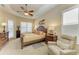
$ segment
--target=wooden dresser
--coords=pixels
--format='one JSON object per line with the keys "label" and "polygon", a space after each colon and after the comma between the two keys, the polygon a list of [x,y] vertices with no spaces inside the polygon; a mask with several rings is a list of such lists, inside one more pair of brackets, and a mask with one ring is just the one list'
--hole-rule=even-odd
{"label": "wooden dresser", "polygon": [[47,45],[48,41],[52,41],[56,42],[57,40],[57,35],[52,34],[48,34],[46,37],[45,42]]}
{"label": "wooden dresser", "polygon": [[20,38],[20,30],[17,30],[16,33],[16,38]]}
{"label": "wooden dresser", "polygon": [[0,48],[9,40],[8,37],[8,33],[0,33]]}

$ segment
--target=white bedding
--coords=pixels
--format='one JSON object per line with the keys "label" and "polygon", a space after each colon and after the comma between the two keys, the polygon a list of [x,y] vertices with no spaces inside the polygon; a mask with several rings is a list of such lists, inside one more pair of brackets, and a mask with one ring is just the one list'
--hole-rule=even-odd
{"label": "white bedding", "polygon": [[28,34],[24,34],[23,41],[24,42],[28,42],[36,40],[40,40],[46,37],[45,36],[44,34],[42,35],[40,35],[32,33],[26,33]]}

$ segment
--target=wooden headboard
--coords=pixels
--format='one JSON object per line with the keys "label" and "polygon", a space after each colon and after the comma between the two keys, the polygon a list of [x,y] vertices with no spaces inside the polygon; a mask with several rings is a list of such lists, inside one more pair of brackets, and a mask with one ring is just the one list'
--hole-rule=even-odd
{"label": "wooden headboard", "polygon": [[37,31],[43,31],[43,32],[47,33],[47,29],[43,26],[39,26],[37,29]]}

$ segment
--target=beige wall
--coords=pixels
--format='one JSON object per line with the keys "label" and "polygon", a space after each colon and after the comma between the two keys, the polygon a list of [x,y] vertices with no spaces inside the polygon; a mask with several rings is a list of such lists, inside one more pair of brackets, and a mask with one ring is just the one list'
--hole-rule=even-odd
{"label": "beige wall", "polygon": [[66,4],[68,5],[62,4],[64,5],[59,5],[53,9],[49,11],[41,18],[37,20],[36,18],[35,24],[37,27],[37,25],[39,21],[39,20],[46,19],[47,26],[46,24],[47,28],[48,27],[52,25],[53,26],[55,26],[55,30],[58,36],[59,35],[61,34],[61,24],[62,16],[62,12],[66,9],[74,5],[70,4]]}
{"label": "beige wall", "polygon": [[27,19],[16,16],[10,14],[0,9],[0,30],[2,28],[1,23],[3,22],[7,22],[8,19],[12,19],[13,20],[15,24],[14,29],[15,27],[15,32],[16,30],[16,26],[20,24],[21,21],[30,22],[32,22],[34,24],[33,27],[38,26],[39,21],[43,19],[46,19],[46,25],[47,27],[52,25],[57,27],[55,28],[57,29],[55,29],[58,35],[62,34],[61,33],[61,25],[62,13],[64,10],[74,5],[70,4],[71,5],[66,4],[68,5],[59,5],[53,9],[52,9],[49,11],[43,16],[40,18],[34,20],[36,21],[34,21],[31,19]]}
{"label": "beige wall", "polygon": [[14,30],[16,34],[16,26],[20,24],[21,21],[28,22],[29,22],[33,23],[33,19],[27,19],[16,16],[13,15],[4,11],[0,9],[0,29],[3,29],[1,25],[2,22],[6,22],[6,24],[8,20],[13,20],[14,22]]}

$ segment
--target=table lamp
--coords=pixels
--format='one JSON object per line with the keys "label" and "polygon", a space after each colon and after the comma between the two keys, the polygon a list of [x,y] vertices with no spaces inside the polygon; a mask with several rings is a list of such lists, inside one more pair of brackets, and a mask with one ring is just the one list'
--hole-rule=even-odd
{"label": "table lamp", "polygon": [[3,28],[3,32],[5,32],[5,29],[6,23],[2,23]]}
{"label": "table lamp", "polygon": [[48,31],[49,34],[54,34],[55,26],[49,26]]}

